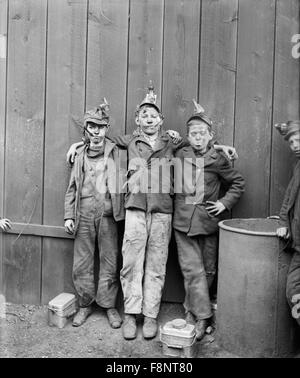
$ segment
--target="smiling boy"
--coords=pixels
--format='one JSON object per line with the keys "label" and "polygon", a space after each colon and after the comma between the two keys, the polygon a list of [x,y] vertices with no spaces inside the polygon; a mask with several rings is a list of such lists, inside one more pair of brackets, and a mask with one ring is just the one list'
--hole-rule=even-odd
{"label": "smiling boy", "polygon": [[[214,278],[216,267],[218,236],[218,216],[226,210],[230,210],[239,199],[244,190],[244,179],[237,170],[233,169],[223,154],[215,151],[211,144],[213,138],[211,121],[204,112],[203,108],[197,104],[196,112],[187,122],[187,135],[190,145],[179,149],[176,155],[177,161],[175,167],[175,182],[183,182],[183,191],[176,190],[174,215],[173,224],[178,251],[179,262],[184,277],[185,295],[184,305],[188,322],[196,322],[196,334],[199,341],[204,335],[208,320],[212,315],[209,290]],[[230,186],[223,197],[219,199],[221,183],[221,179]]]}

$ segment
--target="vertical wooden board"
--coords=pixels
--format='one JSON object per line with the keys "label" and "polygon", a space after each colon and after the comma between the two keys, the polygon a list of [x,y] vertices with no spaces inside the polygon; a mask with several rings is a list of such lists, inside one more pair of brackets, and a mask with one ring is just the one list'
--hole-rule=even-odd
{"label": "vertical wooden board", "polygon": [[126,133],[131,133],[135,128],[135,114],[136,106],[142,101],[145,96],[146,90],[149,84],[149,80],[152,80],[156,92],[158,96],[157,103],[160,104],[160,99],[162,75],[162,64],[163,32],[164,0],[131,0],[130,5],[130,19],[129,42],[128,74],[127,97],[127,114]]}
{"label": "vertical wooden board", "polygon": [[129,0],[89,0],[89,6],[87,52],[87,78],[86,101],[86,107],[90,108],[99,104],[104,96],[110,104],[111,123],[112,133],[117,134],[124,133],[125,127],[126,91],[127,69],[128,16],[129,6]]}
{"label": "vertical wooden board", "polygon": [[[198,88],[199,54],[200,22],[200,8],[201,2],[197,0],[184,1],[176,0],[165,0],[164,31],[163,74],[162,108],[165,119],[164,129],[172,129],[177,130],[184,136],[186,132],[186,128],[185,124],[193,109],[192,99],[197,97]],[[178,279],[178,275],[179,267],[176,253],[171,253],[176,244],[174,242],[170,244],[170,255],[169,259],[165,286],[163,296],[163,300],[168,301],[179,301],[183,298],[182,281],[176,286],[169,284]]]}
{"label": "vertical wooden board", "polygon": [[[62,226],[64,222],[64,198],[70,174],[70,170],[66,163],[66,152],[71,143],[81,139],[81,130],[78,124],[83,115],[85,100],[85,72],[86,50],[87,10],[87,0],[70,1],[66,0],[50,0],[48,8],[47,72],[46,113],[45,154],[43,224]],[[72,277],[69,270],[70,258],[73,254],[72,243],[66,240],[61,240],[54,238],[43,238],[42,293],[42,303],[46,303],[56,294],[66,289],[66,282],[72,282]]]}
{"label": "vertical wooden board", "polygon": [[4,282],[6,290],[6,299],[8,302],[24,304],[40,304],[40,290],[41,268],[41,237],[25,236],[20,236],[13,234],[6,234],[4,242]]}
{"label": "vertical wooden board", "polygon": [[69,240],[50,238],[44,238],[43,243],[43,266],[42,299],[42,304],[46,304],[57,295],[63,292],[71,293],[75,293],[75,289],[73,285],[72,278],[73,254],[73,241]]}
{"label": "vertical wooden board", "polygon": [[[273,114],[273,124],[299,118],[299,101],[300,89],[299,84],[300,72],[299,59],[292,58],[291,49],[292,48],[291,39],[292,35],[299,33],[299,0],[293,0],[288,1],[278,0],[276,11],[276,34],[275,57],[274,93]],[[285,190],[292,172],[292,168],[294,159],[287,144],[277,131],[273,129],[272,148],[271,175],[270,206],[270,214],[278,214],[280,209]]]}
{"label": "vertical wooden board", "polygon": [[[47,0],[32,0],[28,1],[16,0],[10,0],[9,5],[8,54],[7,118],[6,137],[5,184],[5,214],[14,221],[29,223],[41,223],[42,217],[43,155],[44,121],[45,63],[46,28],[46,20]],[[20,237],[14,244],[11,237],[6,237],[4,248],[5,248],[5,279],[7,300],[14,302],[33,303],[39,303],[40,297],[41,253],[41,238],[37,237]]]}
{"label": "vertical wooden board", "polygon": [[234,127],[235,84],[236,74],[236,61],[237,27],[238,0],[222,0],[220,1],[202,0],[201,27],[200,75],[199,84],[199,101],[213,121],[218,140],[222,143],[232,145],[233,141]]}
{"label": "vertical wooden board", "polygon": [[[6,81],[7,61],[6,57],[7,45],[7,22],[8,0],[0,0],[0,217],[4,216],[3,211],[4,187],[4,168],[5,146],[5,121],[6,113],[5,109],[6,105]],[[0,295],[4,295],[3,284],[3,235],[0,231]]]}
{"label": "vertical wooden board", "polygon": [[197,0],[184,1],[180,0],[165,0],[164,37],[163,68],[162,107],[165,118],[165,128],[177,130],[184,134],[186,133],[185,123],[193,110],[192,99],[197,97],[198,87],[199,42],[200,34],[200,8],[201,2]]}
{"label": "vertical wooden board", "polygon": [[244,176],[246,180],[246,191],[242,198],[233,211],[234,216],[243,217],[264,217],[268,215],[269,211],[268,201],[269,197],[270,153],[271,139],[273,72],[274,34],[275,18],[275,0],[260,1],[256,0],[251,1],[241,0],[239,4],[237,72],[236,95],[235,136],[235,146],[240,152],[236,166]]}

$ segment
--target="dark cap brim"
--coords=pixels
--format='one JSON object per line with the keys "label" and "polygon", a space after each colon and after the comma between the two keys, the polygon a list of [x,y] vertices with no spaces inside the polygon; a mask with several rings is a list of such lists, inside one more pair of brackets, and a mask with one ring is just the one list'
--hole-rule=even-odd
{"label": "dark cap brim", "polygon": [[84,120],[84,126],[86,126],[88,122],[93,123],[100,125],[107,125],[109,123],[109,119],[99,119],[90,117]]}
{"label": "dark cap brim", "polygon": [[148,107],[152,107],[156,109],[159,112],[157,113],[161,113],[161,111],[157,105],[149,102],[145,102],[145,103],[140,104],[138,108],[138,110],[139,110],[146,106]]}
{"label": "dark cap brim", "polygon": [[212,127],[212,123],[210,119],[204,115],[196,114],[192,116],[188,119],[187,124],[188,125],[193,121],[198,121],[196,120],[206,123],[210,128]]}

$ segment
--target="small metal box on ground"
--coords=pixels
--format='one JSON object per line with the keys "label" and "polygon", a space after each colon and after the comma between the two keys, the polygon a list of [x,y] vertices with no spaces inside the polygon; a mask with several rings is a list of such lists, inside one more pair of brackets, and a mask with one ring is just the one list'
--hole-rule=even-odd
{"label": "small metal box on ground", "polygon": [[195,330],[195,326],[187,323],[184,319],[174,319],[174,320],[167,322],[164,326],[160,328],[160,339],[162,343],[163,347],[163,354],[169,356],[175,357],[190,358],[196,357],[197,353],[196,334]]}
{"label": "small metal box on ground", "polygon": [[66,324],[71,316],[76,313],[76,299],[74,294],[66,293],[61,293],[53,299],[48,303],[48,322],[49,326],[55,326],[59,328],[63,328]]}

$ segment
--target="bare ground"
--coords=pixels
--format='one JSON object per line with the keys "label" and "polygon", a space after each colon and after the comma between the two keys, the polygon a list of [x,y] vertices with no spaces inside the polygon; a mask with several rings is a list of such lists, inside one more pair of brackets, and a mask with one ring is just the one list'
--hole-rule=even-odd
{"label": "bare ground", "polygon": [[[139,323],[138,335],[136,339],[132,341],[123,340],[121,328],[115,330],[110,328],[104,311],[97,307],[85,324],[80,327],[76,328],[69,323],[62,329],[47,326],[47,306],[17,305],[7,303],[5,318],[0,319],[0,357],[15,358],[85,358],[89,357],[96,358],[142,358],[146,357],[159,358],[165,357],[162,352],[162,345],[158,336],[152,340],[143,339],[141,325]],[[237,357],[221,349],[212,335],[207,335],[198,345],[198,357]],[[183,310],[181,305],[163,303],[158,321],[161,325],[172,319],[183,317]]]}

